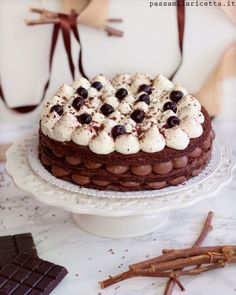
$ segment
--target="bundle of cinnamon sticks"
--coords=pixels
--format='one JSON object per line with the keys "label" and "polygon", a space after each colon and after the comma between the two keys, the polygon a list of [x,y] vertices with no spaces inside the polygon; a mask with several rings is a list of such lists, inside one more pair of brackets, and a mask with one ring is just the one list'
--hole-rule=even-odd
{"label": "bundle of cinnamon sticks", "polygon": [[129,270],[115,276],[111,276],[107,279],[101,282],[100,281],[101,288],[105,288],[109,286],[129,278],[141,276],[148,277],[165,277],[169,278],[164,295],[171,295],[176,283],[183,292],[185,289],[179,279],[181,276],[197,275],[205,272],[224,267],[228,263],[236,263],[236,245],[229,245],[215,246],[201,247],[201,245],[212,228],[211,222],[213,217],[213,212],[209,212],[201,232],[198,238],[191,248],[179,249],[166,249],[162,250],[162,255],[130,265],[129,266]]}

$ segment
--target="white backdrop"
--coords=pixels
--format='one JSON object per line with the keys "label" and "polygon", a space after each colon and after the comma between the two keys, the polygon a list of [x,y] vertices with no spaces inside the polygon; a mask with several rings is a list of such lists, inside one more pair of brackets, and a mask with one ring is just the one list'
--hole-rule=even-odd
{"label": "white backdrop", "polygon": [[[80,25],[80,30],[84,54],[84,66],[87,74],[91,76],[101,73],[111,76],[118,72],[131,72],[142,71],[155,74],[159,72],[167,76],[171,74],[179,62],[179,53],[177,36],[176,7],[159,7],[149,8],[149,0],[111,0],[110,17],[123,17],[123,23],[114,26],[125,31],[124,38],[108,37],[105,33]],[[29,7],[42,7],[58,11],[60,4],[60,0],[0,0],[0,75],[7,100],[10,106],[16,106],[26,104],[35,103],[39,101],[48,73],[48,58],[52,27],[47,25],[29,27],[24,24],[23,19],[34,17],[29,12]],[[184,63],[175,80],[180,81],[193,93],[200,87],[227,47],[236,39],[235,28],[220,9],[216,7],[186,7],[186,25],[184,55]],[[51,85],[47,96],[51,96],[60,85],[65,82],[71,82],[71,78],[61,38],[60,37],[56,51]],[[0,102],[0,131],[5,124],[14,123],[23,125],[37,120],[39,109],[28,115],[16,115],[9,111]],[[234,98],[236,91],[236,85],[235,80],[225,82],[224,103],[222,113],[224,117],[236,117],[236,102]],[[76,64],[78,51],[74,42],[73,51]]]}

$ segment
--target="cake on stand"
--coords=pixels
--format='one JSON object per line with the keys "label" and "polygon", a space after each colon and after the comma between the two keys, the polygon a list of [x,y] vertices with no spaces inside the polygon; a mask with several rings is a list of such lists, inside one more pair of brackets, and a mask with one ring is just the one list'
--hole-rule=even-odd
{"label": "cake on stand", "polygon": [[101,191],[79,187],[70,183],[57,179],[46,170],[39,161],[37,148],[38,144],[37,134],[31,134],[26,138],[14,143],[7,152],[7,158],[6,169],[8,173],[12,178],[17,186],[33,196],[41,202],[51,206],[55,206],[68,211],[72,213],[75,221],[79,227],[88,232],[100,236],[114,238],[127,238],[146,234],[154,231],[163,226],[167,221],[171,211],[180,208],[191,206],[198,202],[214,196],[221,187],[229,182],[232,177],[232,172],[235,164],[230,147],[223,143],[215,142],[213,149],[212,158],[205,170],[195,177],[183,184],[158,190],[131,192],[123,192]]}

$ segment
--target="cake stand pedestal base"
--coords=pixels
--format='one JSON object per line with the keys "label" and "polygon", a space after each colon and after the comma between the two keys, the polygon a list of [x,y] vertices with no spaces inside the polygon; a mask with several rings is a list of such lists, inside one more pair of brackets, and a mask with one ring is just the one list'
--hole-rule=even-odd
{"label": "cake stand pedestal base", "polygon": [[153,232],[159,229],[164,226],[167,221],[169,217],[169,212],[164,212],[156,215],[132,216],[111,217],[103,216],[92,215],[82,214],[73,214],[74,220],[79,227],[83,230],[94,235],[100,236],[108,238],[129,238],[139,236]]}

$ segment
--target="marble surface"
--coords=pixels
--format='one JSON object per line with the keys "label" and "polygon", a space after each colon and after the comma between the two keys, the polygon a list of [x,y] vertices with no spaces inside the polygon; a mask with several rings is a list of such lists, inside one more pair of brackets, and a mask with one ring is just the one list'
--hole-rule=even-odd
{"label": "marble surface", "polygon": [[[132,279],[119,283],[104,290],[99,289],[98,281],[127,269],[128,264],[159,254],[162,248],[179,247],[189,247],[193,243],[201,228],[202,222],[209,210],[213,210],[215,214],[213,222],[214,229],[205,241],[205,245],[228,244],[236,244],[236,171],[234,171],[234,179],[211,199],[200,203],[190,208],[173,211],[168,222],[160,231],[137,238],[116,240],[97,237],[84,232],[75,225],[71,217],[70,213],[43,205],[16,188],[4,171],[4,164],[0,164],[0,235],[10,234],[31,231],[36,242],[39,254],[43,258],[68,267],[69,274],[60,285],[52,294],[57,295],[67,294],[72,295],[84,294],[95,295],[146,295],[163,294],[166,279],[140,278]],[[236,266],[232,265],[222,269],[213,271],[197,277],[185,278],[181,280],[186,288],[186,295],[204,295],[215,294],[236,295]],[[232,148],[236,157],[236,143],[235,139],[236,129],[236,121],[226,121],[219,120],[214,122],[215,129],[218,137],[226,141]],[[177,287],[173,294],[181,294]]]}

